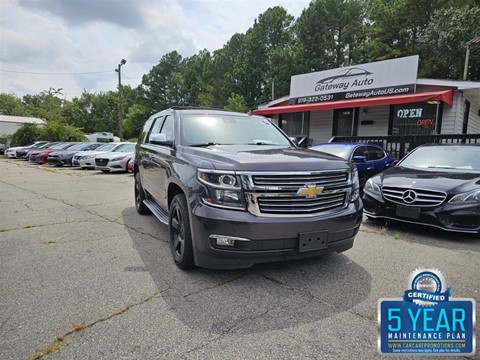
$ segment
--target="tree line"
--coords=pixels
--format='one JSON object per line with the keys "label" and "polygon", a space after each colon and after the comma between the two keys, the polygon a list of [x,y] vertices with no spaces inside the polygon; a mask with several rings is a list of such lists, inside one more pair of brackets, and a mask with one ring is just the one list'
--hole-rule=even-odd
{"label": "tree line", "polygon": [[[128,139],[137,137],[145,120],[153,113],[172,106],[204,106],[245,112],[272,99],[288,95],[292,75],[418,54],[420,59],[418,77],[462,80],[467,42],[480,35],[480,2],[476,0],[313,0],[297,19],[280,6],[272,7],[259,15],[247,32],[234,34],[222,48],[212,52],[205,49],[192,56],[183,58],[176,50],[165,54],[142,79],[142,83],[136,88],[126,85],[121,87],[123,115],[122,124],[123,138]],[[8,115],[34,116],[69,127],[69,131],[80,130],[86,133],[101,131],[119,133],[118,92],[111,91],[98,93],[83,92],[81,96],[68,100],[61,100],[61,89],[50,89],[35,95],[29,95],[19,98],[12,94],[0,94],[0,113]],[[468,80],[480,80],[480,45],[471,47],[468,72]]]}

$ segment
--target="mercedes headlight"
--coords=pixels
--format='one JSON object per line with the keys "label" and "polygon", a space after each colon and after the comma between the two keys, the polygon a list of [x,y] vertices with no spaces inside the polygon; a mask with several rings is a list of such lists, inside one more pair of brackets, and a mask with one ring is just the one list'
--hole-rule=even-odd
{"label": "mercedes headlight", "polygon": [[455,204],[459,205],[464,204],[480,204],[480,189],[478,190],[477,190],[465,193],[458,194],[453,197],[449,202],[451,204]]}
{"label": "mercedes headlight", "polygon": [[245,206],[241,184],[239,177],[233,172],[198,169],[197,174],[198,180],[206,186],[209,194],[201,198],[205,203],[214,206],[241,209],[245,209]]}
{"label": "mercedes headlight", "polygon": [[374,194],[381,194],[381,189],[380,178],[378,177],[372,177],[367,180],[364,187],[364,191],[367,192]]}

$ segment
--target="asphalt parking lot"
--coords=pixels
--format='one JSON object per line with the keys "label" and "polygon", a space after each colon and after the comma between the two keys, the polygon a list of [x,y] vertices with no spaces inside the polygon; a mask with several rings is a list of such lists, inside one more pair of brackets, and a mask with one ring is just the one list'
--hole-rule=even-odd
{"label": "asphalt parking lot", "polygon": [[172,261],[168,244],[166,227],[153,217],[136,215],[133,197],[133,176],[129,174],[105,174],[100,172],[32,165],[22,161],[0,159],[0,359],[329,359],[369,359],[382,357],[377,353],[377,301],[381,298],[399,298],[406,289],[409,274],[417,268],[438,268],[444,275],[454,298],[475,298],[478,315],[480,295],[480,238],[468,235],[458,235],[402,224],[370,222],[366,218],[351,250],[340,254],[333,254],[304,261],[258,265],[250,269],[225,271],[198,269],[188,272],[180,271]]}

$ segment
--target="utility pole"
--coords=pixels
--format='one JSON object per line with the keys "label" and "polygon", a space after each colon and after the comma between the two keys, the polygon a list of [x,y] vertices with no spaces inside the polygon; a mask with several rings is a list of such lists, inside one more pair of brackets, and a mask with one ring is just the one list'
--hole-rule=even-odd
{"label": "utility pole", "polygon": [[125,64],[127,60],[123,59],[122,59],[118,66],[115,70],[118,74],[118,95],[119,99],[118,104],[118,135],[120,139],[121,140],[122,140],[123,134],[123,130],[122,123],[123,115],[122,94],[121,73],[121,66]]}
{"label": "utility pole", "polygon": [[463,80],[467,80],[468,71],[468,67],[470,52],[470,48],[475,44],[479,44],[480,42],[480,37],[477,37],[472,39],[466,43],[466,54],[464,68]]}

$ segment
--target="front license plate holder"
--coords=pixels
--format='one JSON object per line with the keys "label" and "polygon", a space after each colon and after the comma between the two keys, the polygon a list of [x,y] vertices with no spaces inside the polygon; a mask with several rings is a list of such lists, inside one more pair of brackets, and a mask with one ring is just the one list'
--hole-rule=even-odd
{"label": "front license plate holder", "polygon": [[397,206],[396,211],[396,215],[400,217],[412,219],[418,219],[420,214],[420,208],[414,207],[409,207],[398,205]]}
{"label": "front license plate holder", "polygon": [[325,231],[309,232],[303,233],[299,233],[299,244],[298,251],[301,252],[324,249],[328,247],[328,230],[323,230]]}

